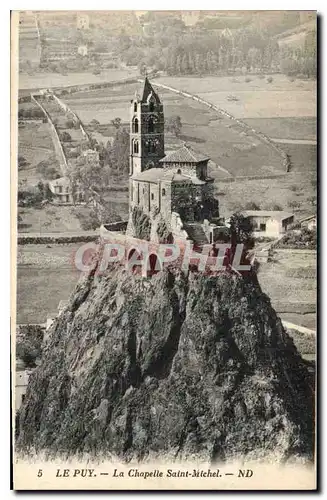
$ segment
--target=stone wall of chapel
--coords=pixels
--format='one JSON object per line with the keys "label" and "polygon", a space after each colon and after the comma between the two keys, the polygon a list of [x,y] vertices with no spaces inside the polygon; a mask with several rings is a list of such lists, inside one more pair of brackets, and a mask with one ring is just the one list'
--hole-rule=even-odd
{"label": "stone wall of chapel", "polygon": [[196,166],[195,164],[185,163],[163,163],[162,165],[164,169],[168,171],[172,171],[176,173],[179,169],[180,170],[182,174],[190,176],[196,176]]}
{"label": "stone wall of chapel", "polygon": [[160,205],[160,211],[163,215],[165,217],[169,219],[172,211],[171,205],[172,207],[172,192],[171,183],[167,182],[161,182],[160,191],[161,196]]}

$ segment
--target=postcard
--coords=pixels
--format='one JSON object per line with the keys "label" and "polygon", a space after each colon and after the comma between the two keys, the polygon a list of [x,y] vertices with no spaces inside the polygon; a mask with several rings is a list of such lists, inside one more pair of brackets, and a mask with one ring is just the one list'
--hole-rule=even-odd
{"label": "postcard", "polygon": [[13,490],[309,490],[317,489],[316,395],[317,291],[317,11],[40,11],[12,11],[11,21],[12,253],[12,354]]}

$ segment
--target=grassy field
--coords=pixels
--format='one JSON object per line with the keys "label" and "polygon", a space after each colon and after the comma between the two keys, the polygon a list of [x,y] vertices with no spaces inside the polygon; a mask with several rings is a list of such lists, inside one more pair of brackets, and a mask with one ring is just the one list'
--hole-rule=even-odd
{"label": "grassy field", "polygon": [[258,275],[260,284],[264,292],[271,298],[273,306],[283,319],[312,329],[316,329],[316,257],[315,253],[310,254],[279,251],[276,251],[273,258],[273,262],[262,264]]}
{"label": "grassy field", "polygon": [[[272,75],[273,81],[269,84],[266,78],[262,79],[259,75],[252,75],[249,82],[247,77],[207,77],[203,78],[195,77],[161,77],[159,82],[197,95],[227,110],[238,118],[249,118],[312,117],[316,117],[316,81],[306,80],[296,80],[292,81],[284,75]],[[227,97],[231,94],[236,97],[238,101],[228,101]]]}
{"label": "grassy field", "polygon": [[280,117],[276,118],[271,118],[268,120],[265,118],[248,118],[243,121],[255,129],[260,131],[273,138],[303,139],[315,140],[317,137],[317,126],[315,117],[295,117],[287,118]]}
{"label": "grassy field", "polygon": [[[304,170],[297,172],[292,172],[281,178],[246,180],[237,180],[234,182],[216,182],[216,195],[220,202],[220,208],[222,216],[227,216],[232,212],[236,210],[244,209],[247,203],[255,202],[260,209],[267,210],[276,209],[277,206],[284,210],[293,212],[297,219],[301,219],[315,212],[316,207],[312,206],[311,197],[315,195],[315,190],[311,184],[312,177],[312,173]],[[292,206],[292,202],[296,202],[298,206]]]}
{"label": "grassy field", "polygon": [[[292,165],[292,173],[277,179],[238,180],[231,184],[220,181],[232,176],[264,176],[283,172],[280,159],[269,147],[263,144],[255,137],[246,133],[230,120],[217,116],[217,113],[198,103],[160,88],[159,93],[164,105],[165,117],[180,114],[183,125],[181,137],[177,138],[169,134],[165,135],[165,145],[166,151],[178,148],[183,142],[187,142],[196,149],[209,154],[216,166],[211,166],[210,175],[216,179],[216,192],[221,194],[220,198],[222,213],[228,213],[250,201],[254,201],[264,208],[277,204],[289,211],[289,204],[295,201],[300,205],[293,210],[300,216],[310,214],[315,210],[309,199],[315,194],[311,185],[312,173],[316,168],[316,146],[299,144],[283,144],[282,148],[291,155]],[[295,117],[274,117],[275,113],[280,113],[280,102],[270,98],[269,91],[277,92],[286,99],[289,92],[305,92],[305,99],[314,99],[315,89],[315,81],[292,81],[278,74],[271,84],[255,76],[251,82],[246,83],[244,78],[233,79],[227,78],[160,78],[160,81],[198,93],[199,89],[204,92],[219,88],[224,92],[245,89],[249,89],[252,93],[256,91],[264,106],[268,99],[270,108],[270,118],[246,118],[247,123],[275,138],[308,139],[315,139],[316,120],[314,116],[315,108],[311,109],[311,116],[303,116],[303,110],[300,106]],[[129,119],[129,100],[139,85],[120,85],[112,89],[104,89],[93,92],[82,92],[72,95],[67,102],[82,118],[87,124],[94,117],[104,126],[117,116],[127,123]],[[107,135],[98,136],[106,144]]]}
{"label": "grassy field", "polygon": [[98,76],[90,72],[79,72],[67,73],[67,75],[59,74],[61,73],[36,72],[31,75],[24,73],[20,73],[19,78],[19,89],[23,90],[26,89],[40,89],[56,87],[62,87],[76,85],[81,85],[91,83],[97,83],[111,81],[117,81],[136,76],[138,73],[137,69],[130,68],[126,69],[112,69],[102,70]]}
{"label": "grassy field", "polygon": [[18,225],[18,231],[25,233],[39,233],[43,234],[53,232],[77,232],[82,230],[79,220],[76,214],[77,210],[81,212],[89,213],[89,208],[81,206],[76,207],[72,206],[64,206],[48,205],[42,208],[36,208],[32,207],[24,208],[19,208],[19,214],[22,218],[22,222]]}
{"label": "grassy field", "polygon": [[[220,165],[232,175],[265,175],[267,171],[282,172],[281,158],[272,149],[258,140],[255,136],[246,134],[239,126],[227,118],[220,117],[213,111],[196,102],[162,89],[159,92],[163,103],[166,118],[175,115],[180,115],[183,124],[182,135],[177,139],[167,134],[165,143],[166,151],[180,146],[183,142],[187,142],[196,149],[209,154],[215,164]],[[139,87],[136,83],[131,85],[121,85],[112,89],[104,89],[97,91],[76,93],[66,99],[67,103],[81,118],[85,125],[95,118],[102,124],[107,124],[116,117],[120,117],[124,123],[129,121],[129,101]],[[211,172],[214,177],[221,178],[220,170]],[[103,136],[102,142],[106,142],[107,137]]]}
{"label": "grassy field", "polygon": [[18,132],[18,155],[22,156],[26,159],[27,163],[23,168],[19,169],[18,176],[18,181],[25,182],[30,185],[35,185],[41,178],[40,174],[37,173],[36,168],[38,163],[45,160],[51,165],[59,169],[59,164],[56,158],[53,144],[49,130],[49,125],[41,122],[36,122],[30,123],[26,122],[19,125]]}
{"label": "grassy field", "polygon": [[80,274],[73,266],[73,256],[78,248],[78,244],[68,244],[64,245],[54,245],[50,246],[42,245],[26,245],[18,247],[17,290],[17,323],[44,323],[48,317],[56,314],[58,306],[60,300],[68,300],[70,293],[74,290]]}

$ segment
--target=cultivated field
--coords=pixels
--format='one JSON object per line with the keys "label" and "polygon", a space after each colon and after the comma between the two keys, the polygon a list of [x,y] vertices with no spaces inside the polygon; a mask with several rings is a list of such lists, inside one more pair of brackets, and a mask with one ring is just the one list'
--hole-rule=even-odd
{"label": "cultivated field", "polygon": [[77,210],[81,213],[82,212],[89,213],[89,208],[81,206],[76,207],[72,206],[66,206],[50,205],[50,204],[41,208],[27,207],[29,208],[19,208],[19,214],[22,218],[22,220],[18,226],[18,231],[24,233],[38,233],[42,234],[51,233],[77,232],[82,230],[79,219],[76,214]]}
{"label": "cultivated field", "polygon": [[[304,216],[314,211],[311,200],[315,193],[311,183],[316,166],[316,146],[311,144],[282,144],[281,147],[291,155],[292,171],[286,175],[281,163],[280,158],[272,149],[261,142],[253,135],[248,135],[233,121],[219,116],[213,111],[201,104],[163,89],[158,90],[164,104],[165,116],[180,115],[183,125],[181,136],[177,138],[167,133],[165,137],[165,147],[167,151],[178,148],[183,142],[187,142],[196,149],[209,154],[214,162],[210,167],[210,175],[216,179],[216,190],[220,198],[222,213],[227,214],[244,204],[253,201],[265,208],[278,205],[287,211],[294,202],[297,206],[291,209],[299,216]],[[158,81],[199,94],[199,88],[204,93],[219,88],[221,92],[249,89],[256,91],[264,107],[268,101],[270,109],[268,118],[248,118],[244,121],[273,138],[308,139],[316,139],[316,130],[315,107],[311,107],[310,116],[302,116],[303,109],[298,106],[295,117],[274,117],[275,113],[281,112],[281,101],[276,101],[268,92],[278,92],[286,101],[290,92],[305,91],[305,99],[315,101],[315,81],[292,81],[281,75],[275,75],[272,84],[255,76],[248,84],[243,77],[239,77],[237,82],[231,78],[162,78]],[[97,138],[106,143],[110,129],[108,125],[113,118],[120,117],[127,125],[129,118],[129,100],[140,86],[139,85],[118,85],[114,88],[72,94],[67,101],[69,106],[77,112],[84,122],[88,123],[95,117],[101,124],[104,136],[97,132]],[[257,176],[262,178],[254,180],[236,178],[244,176]],[[224,180],[235,176],[237,181],[229,184]],[[277,178],[264,178],[275,174],[283,174]],[[225,99],[223,107],[228,108],[229,102]],[[244,108],[249,109],[247,103],[243,101]],[[123,185],[127,185],[127,181],[123,181]]]}
{"label": "cultivated field", "polygon": [[[249,77],[242,76],[238,77],[161,77],[159,82],[199,96],[228,111],[236,117],[242,119],[247,118],[316,117],[316,81],[306,80],[297,80],[291,81],[286,75],[272,75],[273,82],[268,83],[266,78],[262,79],[257,74]],[[228,101],[227,97],[232,94],[238,101]]]}
{"label": "cultivated field", "polygon": [[129,68],[127,69],[114,69],[102,70],[99,75],[95,75],[91,72],[69,73],[65,75],[58,73],[36,72],[31,75],[26,73],[19,73],[19,90],[41,89],[55,87],[62,87],[92,83],[96,83],[112,81],[117,81],[136,76],[138,73],[137,69]]}
{"label": "cultivated field", "polygon": [[258,277],[263,290],[271,299],[272,303],[280,317],[285,320],[312,329],[316,329],[316,262],[316,256],[315,252],[308,253],[304,251],[282,250],[274,251],[273,261],[261,265]]}
{"label": "cultivated field", "polygon": [[74,254],[78,248],[80,244],[66,244],[64,245],[26,245],[18,247],[17,288],[17,323],[41,323],[46,322],[47,318],[56,315],[58,306],[60,300],[67,300],[70,294],[74,289],[81,273],[75,269],[73,265],[73,258]]}
{"label": "cultivated field", "polygon": [[[180,116],[183,124],[182,133],[178,139],[166,134],[166,150],[177,148],[185,141],[196,149],[209,154],[214,162],[225,170],[223,177],[246,175],[267,175],[267,173],[282,173],[283,169],[280,156],[269,147],[258,140],[255,136],[245,133],[239,126],[228,119],[217,115],[217,113],[201,104],[160,88],[159,92],[163,103],[166,118],[176,115]],[[112,89],[103,89],[96,91],[75,93],[64,100],[80,117],[85,124],[95,118],[102,124],[107,124],[116,117],[121,118],[123,122],[128,122],[130,114],[129,102],[139,88],[139,84],[120,85]],[[218,179],[222,177],[222,173],[218,168],[210,173]],[[107,139],[104,135],[103,142],[105,143]]]}
{"label": "cultivated field", "polygon": [[42,161],[46,161],[52,166],[59,169],[59,164],[56,158],[53,144],[49,129],[49,125],[40,121],[36,122],[29,122],[27,121],[19,125],[18,130],[18,155],[22,156],[26,159],[27,163],[24,167],[20,168],[18,174],[18,181],[25,182],[30,185],[35,185],[41,178],[40,174],[36,171],[37,164]]}
{"label": "cultivated field", "polygon": [[297,219],[301,219],[313,213],[317,209],[312,204],[312,198],[315,194],[315,190],[311,183],[312,179],[312,172],[303,171],[297,172],[292,172],[283,177],[251,180],[237,180],[234,182],[216,182],[216,195],[220,202],[221,215],[226,217],[234,211],[243,209],[248,203],[253,202],[261,209],[266,210],[271,210],[279,208],[294,213]]}

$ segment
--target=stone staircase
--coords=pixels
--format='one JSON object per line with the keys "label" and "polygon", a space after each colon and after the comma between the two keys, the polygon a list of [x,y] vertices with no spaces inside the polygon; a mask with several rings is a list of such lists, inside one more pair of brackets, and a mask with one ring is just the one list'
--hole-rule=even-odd
{"label": "stone staircase", "polygon": [[184,229],[187,233],[190,239],[197,245],[202,245],[207,244],[209,243],[204,231],[200,223],[184,223],[183,226]]}

